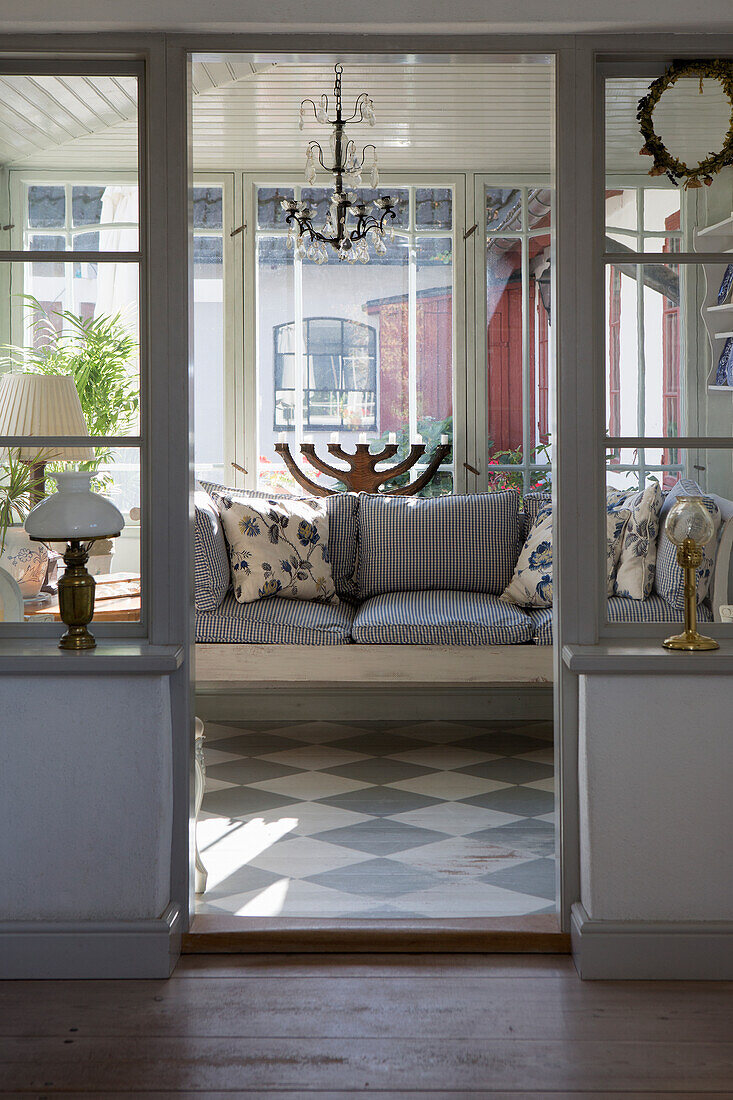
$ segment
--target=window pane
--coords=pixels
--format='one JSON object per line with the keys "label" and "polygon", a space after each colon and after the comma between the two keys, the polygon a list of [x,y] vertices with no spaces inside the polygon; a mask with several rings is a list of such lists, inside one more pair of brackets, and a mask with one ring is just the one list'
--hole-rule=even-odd
{"label": "window pane", "polygon": [[416,226],[421,227],[430,227],[448,229],[452,228],[452,192],[451,188],[437,189],[431,189],[417,188],[415,201],[416,205]]}
{"label": "window pane", "polygon": [[418,238],[416,249],[417,263],[417,300],[416,304],[417,336],[417,405],[418,433],[431,454],[443,434],[452,439],[453,346],[453,285],[452,241],[450,237]]}
{"label": "window pane", "polygon": [[294,195],[293,188],[257,188],[257,219],[259,228],[272,228],[279,227],[286,228],[285,213],[282,208],[281,203],[284,198],[292,199]]}
{"label": "window pane", "polygon": [[[57,265],[29,264],[8,264],[1,276],[6,275],[12,291],[3,306],[5,331],[11,333],[11,350],[3,353],[4,369],[49,374],[70,374],[75,377],[88,430],[92,435],[136,435],[139,429],[138,266],[112,263],[98,264],[71,262]],[[35,305],[25,295],[37,300]]]}
{"label": "window pane", "polygon": [[222,189],[215,187],[193,188],[193,223],[194,229],[222,229]]}
{"label": "window pane", "polygon": [[112,450],[100,447],[76,449],[24,447],[5,451],[0,462],[0,492],[7,493],[11,478],[19,492],[13,494],[13,523],[5,531],[5,545],[0,551],[0,567],[9,571],[19,584],[24,598],[23,610],[10,621],[25,620],[28,625],[60,620],[57,593],[58,578],[64,571],[63,555],[65,543],[53,543],[50,555],[40,544],[31,542],[21,525],[33,502],[58,490],[53,474],[77,469],[93,472],[92,489],[110,499],[122,512],[126,524],[119,537],[96,541],[92,547],[87,568],[96,578],[95,613],[91,628],[94,633],[94,622],[124,621],[133,622],[140,620],[140,457],[137,449]]}
{"label": "window pane", "polygon": [[[698,599],[700,620],[719,614],[719,605],[733,603],[733,589],[729,581],[730,550],[726,550],[727,540],[720,540],[723,529],[733,515],[733,450],[725,448],[709,448],[697,449],[676,448],[664,451],[653,447],[641,450],[607,451],[606,482],[609,493],[629,495],[658,484],[663,499],[682,480],[687,480],[683,492],[695,494],[696,486],[705,494],[711,497],[716,507],[714,511],[715,535],[706,551],[707,565],[704,578],[698,573],[698,583],[706,594],[702,605]],[[651,554],[655,559],[651,596],[654,602],[633,598],[626,600],[626,613],[632,615],[647,610],[659,616],[660,621],[681,621],[683,603],[680,583],[673,597],[669,581],[675,572],[674,556],[656,553],[664,544],[660,528],[663,522],[656,521],[657,530]],[[610,621],[623,621],[623,606],[610,599],[608,607]],[[625,589],[623,579],[617,581],[615,595],[622,595],[631,588],[627,579]],[[623,540],[620,551],[628,556],[635,547]],[[646,546],[642,557],[649,557],[650,549]],[[714,593],[718,594],[717,603],[713,600]],[[642,529],[638,537],[645,537]]]}
{"label": "window pane", "polygon": [[223,240],[221,236],[195,236],[193,244],[194,262],[194,279],[214,279],[221,280],[222,276],[223,254]]}
{"label": "window pane", "polygon": [[522,243],[516,239],[491,237],[487,243],[487,336],[488,374],[488,422],[489,456],[496,456],[498,461],[511,461],[513,456],[520,461],[523,444],[523,357],[522,302]]}
{"label": "window pane", "polygon": [[28,225],[35,228],[47,228],[64,227],[66,214],[65,203],[65,190],[63,186],[44,186],[38,185],[28,187],[27,203],[28,213]]}
{"label": "window pane", "polygon": [[[223,235],[213,234],[204,236],[196,235],[194,241],[193,317],[194,401],[194,437],[196,474],[197,478],[230,484],[232,471],[224,469],[224,335],[225,331],[224,296]],[[194,220],[202,224],[221,223],[221,189],[213,188],[194,188]]]}
{"label": "window pane", "polygon": [[[24,247],[32,250],[115,251],[138,251],[138,190],[136,185],[110,184],[105,186],[84,186],[70,185],[43,188],[32,185],[27,186],[28,219],[23,234]],[[65,234],[32,232],[37,226],[45,228],[55,223]],[[71,205],[71,224],[65,227],[64,212],[68,198]],[[51,192],[55,196],[50,204],[45,198],[37,196],[41,192]],[[89,227],[100,227],[93,232],[89,232]]]}
{"label": "window pane", "polygon": [[500,233],[508,230],[517,231],[522,230],[522,201],[521,190],[517,188],[504,188],[486,187],[485,192],[485,198],[487,233]]}
{"label": "window pane", "polygon": [[609,435],[678,435],[683,429],[683,357],[685,342],[685,300],[692,273],[668,264],[646,265],[630,265],[606,268],[606,377],[607,429]]}

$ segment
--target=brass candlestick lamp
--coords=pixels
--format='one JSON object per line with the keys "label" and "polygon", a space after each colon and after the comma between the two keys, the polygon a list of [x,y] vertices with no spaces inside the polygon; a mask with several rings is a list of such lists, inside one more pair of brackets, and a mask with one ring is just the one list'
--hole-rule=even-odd
{"label": "brass candlestick lamp", "polygon": [[92,473],[75,471],[52,475],[57,482],[58,492],[44,499],[29,512],[25,522],[25,529],[34,542],[68,542],[63,561],[67,567],[58,584],[59,614],[68,628],[59,641],[59,648],[78,651],[94,648],[97,642],[87,628],[94,611],[95,581],[86,568],[91,546],[98,539],[117,537],[124,527],[124,518],[114,504],[90,490]]}
{"label": "brass candlestick lamp", "polygon": [[670,511],[666,522],[665,531],[670,540],[677,548],[677,560],[684,573],[684,633],[666,638],[663,644],[667,649],[687,651],[706,651],[718,649],[720,644],[712,638],[700,635],[697,630],[697,595],[696,572],[702,562],[702,549],[713,537],[715,530],[712,518],[700,496],[680,496]]}

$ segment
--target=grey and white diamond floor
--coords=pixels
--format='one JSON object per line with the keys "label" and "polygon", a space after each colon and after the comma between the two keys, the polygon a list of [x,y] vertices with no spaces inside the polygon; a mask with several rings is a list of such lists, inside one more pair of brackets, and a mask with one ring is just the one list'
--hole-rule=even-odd
{"label": "grey and white diamond floor", "polygon": [[552,723],[536,722],[206,723],[207,786],[198,827],[199,848],[209,876],[206,893],[197,899],[197,912],[248,916],[440,918],[511,916],[555,911],[554,817]]}

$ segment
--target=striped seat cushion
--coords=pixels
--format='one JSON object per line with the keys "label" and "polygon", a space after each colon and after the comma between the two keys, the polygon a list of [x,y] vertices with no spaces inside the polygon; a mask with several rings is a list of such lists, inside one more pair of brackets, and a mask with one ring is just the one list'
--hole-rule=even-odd
{"label": "striped seat cushion", "polygon": [[[356,583],[355,578],[358,543],[357,515],[358,511],[358,495],[353,493],[341,493],[325,498],[329,524],[328,544],[334,585],[340,598],[356,599]],[[283,494],[238,489],[207,482],[200,482],[204,489],[213,496],[219,495],[238,500],[247,497],[276,500],[301,499],[319,499],[322,503],[324,498],[297,498]]]}
{"label": "striped seat cushion", "polygon": [[357,591],[360,600],[388,592],[422,592],[430,590],[448,590],[481,592],[499,595],[511,578],[519,547],[519,496],[514,490],[463,496],[457,495],[427,499],[359,494],[359,558],[357,570]]}
{"label": "striped seat cushion", "polygon": [[335,645],[348,644],[351,640],[351,628],[354,615],[353,607],[343,601],[333,605],[314,602],[286,599],[263,599],[250,604],[240,604],[230,590],[217,610],[196,613],[196,641],[200,643],[242,643],[316,645]]}
{"label": "striped seat cushion", "polygon": [[[634,598],[614,596],[608,599],[608,618],[610,622],[684,622],[684,609],[673,607],[659,595],[653,593],[642,601]],[[703,603],[699,605],[697,610],[699,622],[711,622],[713,618],[709,605]]]}
{"label": "striped seat cushion", "polygon": [[[608,618],[611,623],[631,623],[650,622],[655,623],[682,622],[684,617],[683,611],[673,607],[658,595],[653,594],[641,601],[628,597],[608,597]],[[535,645],[551,645],[553,641],[552,620],[552,607],[540,609],[527,609],[533,625]],[[712,611],[707,603],[698,605],[698,617],[700,622],[713,622]]]}
{"label": "striped seat cushion", "polygon": [[532,622],[534,638],[533,639],[535,644],[540,645],[552,645],[553,641],[553,608],[551,606],[544,608],[528,608],[527,612]]}
{"label": "striped seat cushion", "polygon": [[212,611],[219,607],[230,585],[230,570],[228,554],[217,507],[206,491],[197,489],[195,493],[195,606],[197,611]]}
{"label": "striped seat cushion", "polygon": [[361,644],[450,645],[458,646],[524,644],[532,642],[532,622],[524,611],[489,594],[452,591],[424,591],[381,594],[370,598],[358,608],[352,630],[354,641]]}

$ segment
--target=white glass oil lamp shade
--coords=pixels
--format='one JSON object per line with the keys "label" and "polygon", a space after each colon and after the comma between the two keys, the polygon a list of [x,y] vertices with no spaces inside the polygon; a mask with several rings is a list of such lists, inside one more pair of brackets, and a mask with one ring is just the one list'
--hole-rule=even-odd
{"label": "white glass oil lamp shade", "polygon": [[670,540],[677,548],[677,560],[684,573],[684,632],[666,639],[663,644],[667,649],[684,651],[711,650],[719,648],[718,642],[711,638],[700,635],[697,630],[697,606],[696,571],[702,563],[702,548],[713,539],[715,531],[714,523],[702,497],[690,496],[679,496],[668,515],[665,526],[665,532]]}
{"label": "white glass oil lamp shade", "polygon": [[31,538],[41,541],[69,541],[76,540],[89,542],[102,538],[117,537],[125,526],[123,515],[112,502],[91,491],[90,485],[93,472],[70,471],[51,475],[57,483],[58,491],[44,499],[30,511],[25,521],[25,529]]}
{"label": "white glass oil lamp shade", "polygon": [[25,529],[32,539],[43,542],[65,541],[68,545],[64,557],[66,569],[59,581],[58,592],[60,617],[67,626],[67,630],[59,641],[59,648],[77,651],[94,648],[97,642],[86,627],[93,617],[95,582],[86,569],[90,548],[94,540],[118,536],[124,527],[124,518],[112,502],[91,491],[90,484],[93,473],[76,471],[52,475],[58,484],[58,492],[44,499],[29,512],[25,522]]}

